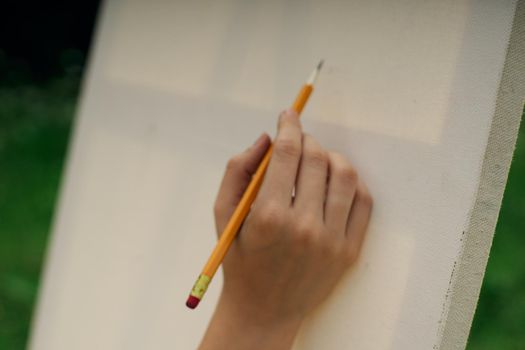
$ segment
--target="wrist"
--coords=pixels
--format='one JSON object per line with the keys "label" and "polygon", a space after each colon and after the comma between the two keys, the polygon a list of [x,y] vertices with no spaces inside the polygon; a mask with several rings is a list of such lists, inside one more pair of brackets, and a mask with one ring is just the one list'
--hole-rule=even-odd
{"label": "wrist", "polygon": [[250,303],[239,303],[223,293],[218,302],[216,309],[199,350],[224,349],[273,349],[278,350],[290,349],[302,322],[302,318],[296,317],[289,317],[285,318],[268,314],[248,305]]}
{"label": "wrist", "polygon": [[302,322],[302,317],[295,314],[280,312],[278,307],[270,307],[260,304],[255,300],[250,300],[249,297],[245,298],[240,298],[236,295],[228,294],[223,291],[218,301],[217,310],[221,310],[234,320],[251,328],[262,328],[268,330],[294,330],[297,332]]}

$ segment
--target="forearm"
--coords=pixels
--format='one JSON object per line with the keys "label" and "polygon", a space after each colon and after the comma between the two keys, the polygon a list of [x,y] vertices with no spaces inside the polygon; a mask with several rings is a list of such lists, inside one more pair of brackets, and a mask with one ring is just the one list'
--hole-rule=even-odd
{"label": "forearm", "polygon": [[260,349],[287,350],[291,349],[296,335],[300,326],[300,320],[277,321],[261,320],[255,315],[251,315],[235,305],[233,302],[228,302],[225,298],[221,298],[218,303],[216,309],[200,346],[198,350],[220,350],[224,349],[233,350],[249,349],[256,350]]}

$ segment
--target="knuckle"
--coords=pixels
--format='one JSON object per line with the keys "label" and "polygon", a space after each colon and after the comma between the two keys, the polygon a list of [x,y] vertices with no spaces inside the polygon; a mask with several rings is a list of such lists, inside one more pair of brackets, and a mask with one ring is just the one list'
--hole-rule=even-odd
{"label": "knuckle", "polygon": [[337,165],[343,163],[343,165],[346,161],[346,159],[341,153],[337,152],[330,151],[329,154],[330,159],[331,163]]}
{"label": "knuckle", "polygon": [[274,151],[277,156],[287,158],[298,158],[301,154],[301,148],[298,143],[291,139],[284,138],[276,139]]}
{"label": "knuckle", "polygon": [[359,255],[359,251],[354,245],[350,247],[344,252],[344,257],[343,255],[344,260],[347,265],[353,265],[357,260]]}
{"label": "knuckle", "polygon": [[357,196],[360,203],[366,207],[370,209],[373,207],[373,199],[371,195],[367,189],[365,188],[359,188],[358,191]]}
{"label": "knuckle", "polygon": [[256,221],[257,225],[263,228],[271,228],[278,227],[282,225],[284,221],[284,216],[283,211],[276,203],[270,202],[266,203],[255,211],[254,216],[254,221]]}
{"label": "knuckle", "polygon": [[294,232],[293,238],[295,245],[301,249],[305,248],[310,247],[315,244],[316,236],[317,238],[318,231],[315,224],[307,221],[301,223],[296,225]]}
{"label": "knuckle", "polygon": [[358,180],[358,174],[356,170],[352,166],[344,156],[338,153],[333,153],[330,158],[331,162],[331,169],[334,176],[340,178],[342,182],[350,184],[355,184]]}
{"label": "knuckle", "polygon": [[341,250],[340,246],[331,240],[327,240],[322,246],[321,249],[323,256],[331,258],[336,257],[340,255],[340,250]]}
{"label": "knuckle", "polygon": [[319,148],[310,148],[304,152],[305,161],[311,166],[317,168],[321,169],[325,169],[328,165],[328,157],[326,153],[326,152]]}
{"label": "knuckle", "polygon": [[358,174],[356,170],[351,166],[348,164],[346,164],[340,168],[337,172],[338,172],[337,176],[339,176],[342,182],[348,184],[353,184],[357,183],[358,179]]}

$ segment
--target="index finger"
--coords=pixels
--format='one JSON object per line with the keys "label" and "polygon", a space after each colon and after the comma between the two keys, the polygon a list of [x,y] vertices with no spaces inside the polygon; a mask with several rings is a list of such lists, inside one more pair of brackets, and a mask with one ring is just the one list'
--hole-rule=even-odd
{"label": "index finger", "polygon": [[278,126],[278,132],[273,145],[273,152],[260,190],[257,197],[263,202],[269,200],[285,205],[290,206],[291,204],[292,191],[295,184],[300,159],[302,151],[302,129],[296,111],[289,110],[281,113]]}

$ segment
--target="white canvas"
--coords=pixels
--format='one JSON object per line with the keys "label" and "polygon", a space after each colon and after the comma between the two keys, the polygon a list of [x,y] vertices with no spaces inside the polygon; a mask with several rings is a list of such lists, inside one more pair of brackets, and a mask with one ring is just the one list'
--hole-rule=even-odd
{"label": "white canvas", "polygon": [[[219,272],[199,308],[190,312],[184,304],[189,291],[215,243],[212,207],[227,158],[248,146],[264,130],[274,136],[277,113],[289,105],[308,74],[321,57],[326,65],[302,118],[305,130],[314,135],[324,147],[347,154],[367,183],[375,199],[375,207],[364,250],[356,267],[349,271],[333,295],[305,322],[294,349],[432,349],[441,347],[450,309],[460,310],[450,299],[455,267],[461,262],[465,237],[479,193],[481,176],[516,6],[514,0],[492,1],[276,1],[108,1],[104,5],[83,92],[54,228],[31,346],[33,350],[90,349],[195,349],[212,313],[222,280]],[[452,343],[463,347],[475,304],[463,309],[469,316],[461,334],[452,337]],[[481,269],[467,289],[477,295],[487,257],[476,263]],[[496,185],[496,214],[509,163],[506,159],[502,181]],[[507,144],[512,146],[516,130],[510,129]],[[493,228],[480,249],[488,250]]]}

